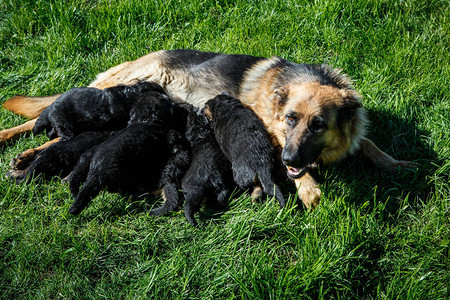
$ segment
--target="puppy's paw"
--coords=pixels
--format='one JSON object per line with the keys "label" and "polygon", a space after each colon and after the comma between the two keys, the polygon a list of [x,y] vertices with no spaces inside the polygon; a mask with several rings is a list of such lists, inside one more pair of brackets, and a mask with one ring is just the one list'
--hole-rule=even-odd
{"label": "puppy's paw", "polygon": [[163,209],[160,207],[161,208],[157,208],[149,210],[148,213],[149,216],[153,216],[155,217],[165,215],[163,214],[167,213],[167,211]]}
{"label": "puppy's paw", "polygon": [[69,209],[69,213],[73,215],[77,215],[81,213],[81,212],[84,208],[84,206],[80,206],[74,203]]}
{"label": "puppy's paw", "polygon": [[264,196],[264,192],[262,187],[260,186],[255,186],[251,194],[252,203],[256,203],[261,201],[262,200]]}

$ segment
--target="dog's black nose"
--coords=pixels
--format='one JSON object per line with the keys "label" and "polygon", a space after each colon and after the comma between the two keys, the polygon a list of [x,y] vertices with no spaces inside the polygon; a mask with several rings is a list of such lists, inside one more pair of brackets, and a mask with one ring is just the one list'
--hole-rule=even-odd
{"label": "dog's black nose", "polygon": [[297,154],[289,151],[285,151],[285,149],[283,149],[281,156],[281,158],[283,162],[286,166],[290,166],[294,165],[297,159]]}

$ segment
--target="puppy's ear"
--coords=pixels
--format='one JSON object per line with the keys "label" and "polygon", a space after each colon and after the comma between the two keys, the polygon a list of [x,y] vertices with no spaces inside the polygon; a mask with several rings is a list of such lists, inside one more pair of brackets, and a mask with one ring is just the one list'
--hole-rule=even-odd
{"label": "puppy's ear", "polygon": [[213,118],[212,113],[210,107],[210,103],[206,103],[204,107],[201,111],[201,114],[205,116],[208,120],[212,120]]}

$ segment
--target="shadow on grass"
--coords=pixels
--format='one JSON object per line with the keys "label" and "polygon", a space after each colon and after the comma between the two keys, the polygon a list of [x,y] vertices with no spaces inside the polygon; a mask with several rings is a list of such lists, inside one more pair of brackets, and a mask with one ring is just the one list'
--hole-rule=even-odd
{"label": "shadow on grass", "polygon": [[[390,173],[383,169],[373,165],[370,161],[359,152],[347,158],[337,165],[321,171],[316,174],[320,182],[324,184],[325,190],[331,187],[326,183],[331,179],[338,178],[345,183],[350,190],[346,201],[353,204],[360,205],[369,200],[373,200],[375,194],[377,201],[385,202],[388,198],[392,200],[400,197],[404,198],[408,195],[409,205],[416,206],[427,199],[434,191],[435,186],[433,176],[443,162],[438,155],[425,141],[431,132],[422,131],[411,121],[402,119],[386,111],[368,111],[371,122],[368,136],[380,149],[398,160],[408,160],[416,162],[419,166],[415,169],[402,169],[395,173]],[[400,201],[387,201],[387,212],[394,213],[400,208]],[[448,175],[441,175],[443,180],[449,180]]]}

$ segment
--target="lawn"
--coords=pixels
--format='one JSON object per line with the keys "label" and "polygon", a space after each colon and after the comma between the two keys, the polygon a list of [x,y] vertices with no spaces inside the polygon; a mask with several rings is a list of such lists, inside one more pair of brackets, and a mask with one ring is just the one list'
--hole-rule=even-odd
{"label": "lawn", "polygon": [[[65,1],[57,0],[0,0],[0,103],[17,94],[39,96],[62,92],[74,87],[87,85],[98,73],[127,60],[133,60],[153,50],[183,48],[264,56],[276,55],[296,62],[325,63],[343,69],[354,81],[355,87],[363,96],[371,123],[368,135],[381,149],[397,158],[413,160],[420,164],[419,169],[389,174],[373,166],[359,154],[318,172],[323,193],[320,206],[312,212],[301,209],[290,182],[281,184],[291,203],[281,211],[275,199],[253,204],[247,194],[235,197],[224,211],[202,210],[199,219],[201,226],[195,229],[186,222],[182,211],[156,218],[146,215],[147,205],[156,201],[144,197],[132,200],[120,195],[103,192],[81,215],[74,217],[67,213],[72,201],[68,187],[58,179],[16,185],[5,177],[9,162],[16,154],[47,141],[43,134],[8,143],[0,147],[0,299],[100,299],[134,298],[169,299],[317,299],[449,299],[450,292],[450,1],[443,0],[265,1],[223,1],[201,0],[184,1],[92,0]],[[21,124],[25,119],[0,108],[0,130]]]}

